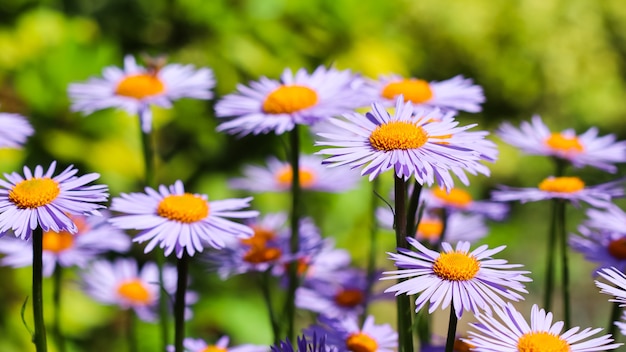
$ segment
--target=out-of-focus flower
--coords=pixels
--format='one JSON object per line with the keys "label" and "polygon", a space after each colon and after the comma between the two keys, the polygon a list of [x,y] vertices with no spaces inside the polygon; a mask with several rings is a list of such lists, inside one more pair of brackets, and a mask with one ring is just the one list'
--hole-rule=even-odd
{"label": "out-of-focus flower", "polygon": [[[208,344],[205,340],[197,338],[185,338],[183,341],[183,346],[186,352],[270,352],[270,346],[263,346],[247,344],[229,347],[230,340],[229,336],[223,336],[214,344]],[[167,352],[175,352],[175,347],[171,345],[167,347]]]}
{"label": "out-of-focus flower", "polygon": [[470,246],[469,242],[459,242],[454,250],[446,241],[442,243],[443,252],[430,250],[413,238],[407,238],[408,242],[419,251],[415,252],[407,249],[398,248],[399,253],[387,253],[400,270],[385,272],[386,276],[381,279],[408,279],[389,288],[384,292],[394,292],[398,295],[403,293],[410,295],[419,294],[415,302],[416,312],[430,302],[429,314],[440,306],[444,309],[452,304],[457,317],[460,318],[464,310],[469,310],[476,314],[482,309],[488,311],[492,307],[503,306],[507,303],[502,298],[509,300],[516,301],[524,298],[516,292],[527,293],[522,282],[533,281],[525,276],[529,271],[507,270],[522,266],[515,264],[508,264],[506,260],[492,259],[491,256],[503,250],[505,246],[489,249],[487,245],[483,245],[469,252]]}
{"label": "out-of-focus flower", "polygon": [[[43,249],[42,255],[44,276],[51,276],[57,265],[64,267],[70,267],[74,266],[83,267],[90,261],[94,260],[97,255],[110,251],[121,253],[125,252],[131,247],[131,240],[126,234],[115,228],[108,223],[108,216],[93,216],[70,215],[71,219],[77,224],[78,231],[74,235],[65,230],[60,232],[48,231],[44,232],[42,241]],[[5,237],[0,240],[0,253],[5,254],[0,263],[12,267],[23,267],[32,265],[32,242],[9,237]]]}
{"label": "out-of-focus flower", "polygon": [[604,230],[612,232],[622,233],[626,233],[626,230],[624,226],[626,223],[626,213],[620,208],[612,203],[602,209],[589,208],[586,212],[588,218],[584,223],[585,226],[600,230]]}
{"label": "out-of-focus flower", "polygon": [[[300,157],[299,172],[299,180],[300,188],[304,190],[327,192],[343,192],[356,187],[361,178],[359,174],[351,170],[339,169],[330,169],[322,165],[322,158],[312,155],[303,155]],[[289,162],[284,162],[275,157],[268,158],[266,167],[251,165],[245,167],[243,171],[245,177],[233,179],[229,182],[230,188],[246,190],[253,192],[282,192],[290,190],[293,177],[293,173],[292,168]]]}
{"label": "out-of-focus flower", "polygon": [[77,233],[78,229],[68,214],[87,214],[95,212],[104,206],[96,203],[106,201],[108,197],[107,186],[103,185],[93,185],[87,186],[87,184],[99,178],[99,174],[93,173],[77,177],[78,170],[69,166],[57,176],[53,176],[56,166],[56,161],[53,161],[45,174],[42,166],[36,166],[33,173],[27,166],[23,168],[24,176],[14,172],[10,174],[3,174],[7,181],[0,179],[0,234],[12,230],[16,236],[25,239],[29,239],[34,229],[41,227],[43,231],[48,231]]}
{"label": "out-of-focus flower", "polygon": [[385,106],[392,107],[399,96],[403,96],[405,102],[409,102],[416,106],[421,106],[446,110],[465,111],[474,113],[482,110],[481,105],[485,100],[482,87],[473,84],[472,79],[467,79],[459,75],[447,80],[438,82],[434,81],[428,82],[424,80],[415,78],[404,78],[398,75],[381,76],[377,81],[370,80],[364,89],[364,93],[371,97],[372,102],[377,101],[381,101]]}
{"label": "out-of-focus flower", "polygon": [[577,169],[588,165],[614,174],[617,170],[614,164],[626,162],[626,141],[616,142],[616,137],[611,134],[598,138],[598,129],[594,127],[579,135],[572,129],[568,129],[561,132],[551,132],[538,115],[533,115],[531,122],[522,122],[519,129],[508,123],[502,124],[496,133],[507,143],[519,148],[525,153],[533,155],[542,155],[555,157],[569,162]]}
{"label": "out-of-focus flower", "polygon": [[26,139],[34,133],[34,129],[29,123],[26,118],[18,114],[12,113],[0,113],[0,148],[19,148],[25,143]]}
{"label": "out-of-focus flower", "polygon": [[484,200],[475,200],[469,192],[463,189],[457,187],[448,190],[441,188],[423,189],[422,194],[426,205],[430,208],[445,208],[451,213],[460,211],[469,213],[482,215],[492,220],[501,221],[508,215],[509,206],[503,203]]}
{"label": "out-of-focus flower", "polygon": [[253,234],[253,230],[248,226],[230,221],[225,218],[239,218],[243,219],[252,218],[258,215],[258,211],[241,211],[248,206],[252,198],[219,200],[209,202],[206,195],[193,194],[185,192],[183,184],[180,180],[168,187],[162,185],[156,190],[146,187],[144,193],[122,194],[118,197],[113,198],[110,209],[125,214],[111,219],[111,223],[121,229],[142,230],[132,241],[141,243],[150,240],[145,249],[146,253],[151,251],[158,245],[165,250],[165,255],[169,256],[173,251],[179,259],[185,251],[191,256],[198,252],[202,252],[206,245],[216,248],[224,248],[227,239],[233,236],[241,238],[248,238]]}
{"label": "out-of-focus flower", "polygon": [[250,86],[238,85],[237,92],[226,96],[216,104],[215,109],[218,117],[231,119],[220,124],[216,130],[241,136],[252,134],[264,134],[274,131],[277,135],[292,130],[296,124],[311,125],[328,117],[345,113],[363,105],[362,97],[357,90],[362,82],[347,70],[340,71],[333,68],[328,69],[320,66],[313,73],[309,74],[303,69],[298,70],[294,75],[290,69],[284,70],[280,80],[273,80],[263,77],[258,82],[251,82]]}
{"label": "out-of-focus flower", "polygon": [[323,316],[318,319],[321,324],[312,326],[304,332],[309,336],[319,336],[326,335],[326,343],[337,348],[337,352],[351,352],[355,351],[364,352],[393,352],[397,346],[398,335],[389,324],[375,325],[374,317],[370,315],[365,320],[362,327],[360,327],[357,316],[349,316],[338,319],[328,318]]}
{"label": "out-of-focus flower", "polygon": [[620,233],[606,230],[596,230],[588,228],[584,226],[579,226],[578,231],[580,235],[571,234],[569,238],[569,245],[576,251],[584,255],[585,259],[591,262],[599,264],[596,271],[602,268],[609,267],[616,267],[623,271],[626,270],[626,231]]}
{"label": "out-of-focus flower", "polygon": [[589,328],[579,331],[581,327],[575,327],[563,332],[564,323],[560,321],[553,323],[553,313],[546,313],[544,309],[539,309],[537,305],[533,305],[531,312],[530,325],[510,302],[502,309],[494,308],[496,314],[490,314],[480,313],[476,315],[478,322],[470,325],[477,331],[469,331],[469,339],[463,339],[473,346],[472,351],[483,352],[549,351],[585,352],[610,350],[615,349],[623,344],[613,342],[610,334],[588,339],[601,331],[601,327],[594,329]]}
{"label": "out-of-focus flower", "polygon": [[152,114],[150,109],[151,105],[170,108],[173,101],[181,98],[210,99],[213,95],[210,90],[215,86],[213,72],[207,68],[196,69],[191,65],[153,63],[148,68],[138,65],[134,57],[129,55],[124,58],[124,69],[112,66],[103,69],[103,78],[92,78],[85,83],[75,83],[69,85],[68,92],[72,102],[71,109],[88,114],[108,108],[116,108],[124,110],[132,115],[136,115],[140,118],[142,129],[145,133],[150,132],[152,127]]}
{"label": "out-of-focus flower", "polygon": [[307,335],[297,336],[297,342],[295,345],[288,339],[281,341],[274,345],[270,346],[272,352],[338,352],[337,348],[326,344],[326,335],[317,335],[313,334],[313,336],[307,338]]}

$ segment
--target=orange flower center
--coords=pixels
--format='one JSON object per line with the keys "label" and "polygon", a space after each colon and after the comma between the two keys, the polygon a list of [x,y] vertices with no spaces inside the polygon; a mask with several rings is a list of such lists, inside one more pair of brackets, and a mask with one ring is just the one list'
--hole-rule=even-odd
{"label": "orange flower center", "polygon": [[478,260],[464,252],[459,252],[456,251],[452,252],[442,253],[435,261],[432,268],[434,273],[439,277],[445,280],[452,281],[465,281],[473,279],[480,269],[480,263]]}
{"label": "orange flower center", "polygon": [[[316,182],[317,176],[314,171],[304,167],[300,167],[299,174],[299,183],[302,188],[309,188]],[[282,186],[286,187],[290,186],[293,180],[293,173],[291,165],[286,165],[277,172],[275,176],[277,182]]]}
{"label": "orange flower center", "polygon": [[336,294],[334,298],[336,303],[340,306],[350,308],[355,307],[364,302],[364,295],[362,291],[357,289],[343,289]]}
{"label": "orange flower center", "polygon": [[243,259],[248,262],[254,264],[258,264],[270,262],[277,260],[282,254],[281,250],[277,248],[272,247],[258,246],[253,246],[244,254]]}
{"label": "orange flower center", "polygon": [[257,225],[250,226],[255,231],[251,237],[242,239],[240,241],[241,244],[252,246],[265,246],[267,241],[273,240],[276,236],[274,231],[267,229]]}
{"label": "orange flower center", "polygon": [[375,149],[386,152],[396,150],[418,149],[428,141],[428,136],[424,129],[421,127],[409,122],[397,121],[392,121],[385,124],[377,126],[371,134],[369,138],[370,145]]}
{"label": "orange flower center", "polygon": [[346,342],[346,346],[349,351],[358,352],[373,352],[377,351],[378,347],[377,341],[367,334],[363,332],[352,333],[347,339]]}
{"label": "orange flower center", "polygon": [[202,352],[227,352],[227,350],[226,348],[222,348],[215,345],[210,345],[199,351]]}
{"label": "orange flower center", "polygon": [[181,195],[169,195],[163,198],[158,205],[157,210],[158,215],[173,221],[177,221],[185,223],[193,223],[201,220],[207,217],[209,213],[209,206],[208,202],[199,196],[188,193],[185,193]]}
{"label": "orange flower center", "polygon": [[22,209],[29,208],[31,209],[40,207],[49,204],[57,198],[60,193],[60,188],[58,183],[50,178],[35,178],[24,180],[15,185],[9,192],[8,197],[10,201],[14,203],[17,207]]}
{"label": "orange flower center", "polygon": [[435,240],[440,237],[443,230],[443,221],[436,219],[422,219],[419,224],[417,229],[416,238],[421,239]]}
{"label": "orange flower center", "polygon": [[115,94],[132,98],[139,99],[157,95],[165,92],[165,84],[155,75],[145,73],[143,74],[138,74],[126,76],[119,82],[115,91]]}
{"label": "orange flower center", "polygon": [[545,144],[551,148],[557,151],[578,153],[583,152],[584,148],[576,136],[565,136],[559,133],[553,133],[544,140]]}
{"label": "orange flower center", "polygon": [[265,99],[262,106],[263,111],[269,114],[290,114],[314,106],[318,101],[318,94],[312,89],[305,86],[297,85],[281,85],[269,94]]}
{"label": "orange flower center", "polygon": [[418,79],[403,79],[403,80],[392,82],[386,85],[383,89],[381,94],[384,98],[392,100],[402,94],[405,102],[422,103],[429,101],[433,97],[433,93],[428,82]]}
{"label": "orange flower center", "polygon": [[610,255],[617,259],[622,260],[626,259],[626,238],[624,237],[611,241],[608,245],[608,248],[607,248]]}
{"label": "orange flower center", "polygon": [[550,177],[545,179],[539,184],[538,188],[543,191],[549,192],[562,193],[574,193],[584,189],[585,184],[580,178],[576,177]]}
{"label": "orange flower center", "polygon": [[453,350],[455,352],[470,352],[472,348],[476,347],[472,345],[457,338],[454,343]]}
{"label": "orange flower center", "polygon": [[519,338],[517,345],[518,351],[523,352],[570,352],[570,347],[567,341],[556,335],[546,332],[541,331],[539,332],[530,332],[523,335]]}
{"label": "orange flower center", "polygon": [[131,279],[121,283],[118,287],[117,293],[122,297],[129,301],[133,304],[140,305],[148,305],[153,301],[153,297],[147,288],[145,283],[139,279]]}
{"label": "orange flower center", "polygon": [[448,192],[444,189],[438,188],[433,190],[433,195],[442,201],[447,205],[452,206],[459,208],[464,208],[470,204],[473,200],[470,194],[466,191],[461,189],[453,188]]}
{"label": "orange flower center", "polygon": [[47,231],[43,233],[42,244],[43,250],[51,252],[58,254],[68,249],[73,247],[74,241],[73,235],[70,233],[65,231],[57,232],[51,231]]}

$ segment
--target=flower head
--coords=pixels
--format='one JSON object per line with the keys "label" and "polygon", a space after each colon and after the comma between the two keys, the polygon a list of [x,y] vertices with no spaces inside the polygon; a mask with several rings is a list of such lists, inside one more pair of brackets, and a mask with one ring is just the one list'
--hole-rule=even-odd
{"label": "flower head", "polygon": [[429,208],[442,208],[447,210],[451,213],[460,212],[482,215],[492,220],[501,221],[508,215],[509,209],[509,205],[498,202],[483,200],[476,200],[467,190],[456,187],[448,190],[441,188],[426,189],[422,190],[425,201]]}
{"label": "flower head", "polygon": [[95,212],[104,206],[96,203],[106,201],[108,197],[107,186],[103,185],[95,185],[87,186],[87,184],[99,178],[99,174],[93,173],[77,177],[78,170],[70,166],[54,177],[56,162],[52,162],[45,174],[42,166],[36,166],[33,173],[26,165],[23,170],[24,176],[14,172],[10,174],[4,174],[6,181],[0,179],[0,234],[12,230],[18,238],[29,239],[34,228],[41,227],[43,231],[48,231],[77,233],[78,229],[68,214],[87,214]]}
{"label": "flower head", "polygon": [[620,306],[626,306],[626,275],[618,269],[614,267],[608,268],[603,268],[598,271],[598,275],[605,279],[615,286],[610,285],[596,280],[595,282],[597,287],[601,289],[601,293],[602,293],[614,296],[615,298],[609,301],[620,303]]}
{"label": "flower head", "polygon": [[380,325],[376,325],[374,321],[374,317],[370,315],[365,320],[362,327],[359,325],[357,316],[349,316],[338,319],[323,317],[318,318],[321,324],[312,326],[305,333],[310,336],[322,336],[326,333],[326,344],[336,347],[338,352],[392,352],[397,345],[398,335],[389,324]]}
{"label": "flower head", "polygon": [[622,270],[626,270],[626,233],[621,233],[605,230],[595,230],[581,225],[578,229],[579,235],[570,235],[568,244],[576,251],[584,255],[585,259],[591,262],[599,264],[596,271],[602,268],[609,267],[616,267]]}
{"label": "flower head", "polygon": [[415,110],[411,104],[406,104],[399,98],[393,115],[389,114],[380,103],[372,104],[372,111],[364,116],[356,113],[342,115],[348,120],[328,119],[340,129],[335,133],[319,133],[326,140],[316,142],[316,145],[335,147],[321,150],[318,154],[331,155],[323,162],[332,166],[348,165],[353,168],[364,167],[361,174],[368,175],[371,181],[384,171],[392,169],[397,176],[406,180],[413,176],[421,184],[431,185],[436,181],[441,187],[452,188],[454,183],[450,171],[463,181],[467,181],[464,171],[474,174],[482,170],[480,163],[480,153],[465,146],[460,146],[448,141],[442,141],[442,137],[456,134],[474,126],[457,127],[458,122],[451,120],[441,120],[439,110]]}
{"label": "flower head", "polygon": [[482,110],[480,104],[484,103],[485,99],[482,88],[478,85],[474,85],[472,79],[467,79],[459,75],[447,80],[438,82],[434,81],[428,82],[422,79],[410,78],[404,78],[398,75],[391,75],[384,77],[380,77],[378,81],[369,81],[367,85],[367,93],[370,97],[371,101],[380,101],[387,106],[392,107],[399,96],[403,96],[405,102],[408,102],[416,106],[421,106],[441,109],[446,110],[465,111],[474,113]]}
{"label": "flower head", "polygon": [[141,243],[150,240],[144,251],[148,252],[152,250],[158,245],[165,250],[166,257],[175,251],[177,257],[181,258],[185,251],[192,257],[196,252],[202,252],[206,244],[214,248],[221,248],[225,246],[225,241],[232,236],[244,238],[253,235],[253,230],[248,226],[230,221],[225,218],[252,218],[259,214],[255,211],[240,211],[248,206],[252,198],[238,199],[231,199],[209,202],[206,195],[186,193],[182,181],[177,181],[172,185],[168,187],[161,185],[157,191],[149,187],[145,188],[145,193],[122,194],[112,200],[111,210],[126,214],[110,219],[112,224],[122,229],[142,230],[132,241]]}
{"label": "flower head", "polygon": [[497,133],[504,141],[520,149],[527,154],[551,156],[570,162],[577,169],[588,165],[612,173],[617,171],[615,163],[626,162],[626,141],[616,142],[616,137],[611,134],[598,138],[598,128],[591,128],[578,136],[573,129],[568,129],[561,132],[551,132],[538,115],[534,115],[531,122],[522,122],[519,129],[508,123],[502,124]]}
{"label": "flower head", "polygon": [[[312,155],[302,155],[300,159],[299,172],[300,188],[304,190],[327,192],[342,192],[356,187],[360,179],[359,174],[350,170],[336,169],[330,169],[322,165],[322,158]],[[241,189],[253,192],[280,192],[289,191],[292,183],[293,175],[292,167],[288,162],[284,162],[275,157],[270,157],[267,161],[267,167],[255,166],[252,165],[245,167],[243,172],[245,176],[241,178],[232,179],[228,184],[235,189]]]}
{"label": "flower head", "polygon": [[298,70],[294,75],[289,68],[284,71],[280,80],[273,80],[263,77],[258,81],[250,83],[250,86],[238,85],[238,92],[226,96],[216,104],[216,116],[231,119],[220,124],[217,129],[232,134],[243,136],[249,134],[264,134],[274,131],[277,135],[292,130],[296,124],[311,125],[330,116],[342,114],[362,105],[362,99],[355,88],[361,84],[349,70],[340,71],[333,68],[328,69],[320,66],[313,73],[309,74],[303,69]]}
{"label": "flower head", "polygon": [[502,309],[495,308],[496,315],[481,313],[476,315],[478,322],[470,325],[477,331],[469,331],[469,339],[464,339],[473,346],[472,351],[483,352],[526,352],[543,351],[566,352],[581,352],[602,351],[615,349],[623,344],[611,342],[615,341],[608,335],[587,339],[603,330],[599,328],[595,329],[587,328],[581,331],[579,327],[575,327],[563,332],[564,323],[560,321],[553,323],[553,313],[546,313],[544,309],[539,309],[537,305],[533,305],[531,312],[530,325],[510,302]]}
{"label": "flower head", "polygon": [[33,128],[24,117],[18,114],[10,113],[0,113],[0,148],[6,148],[4,147],[15,148],[21,147],[25,143],[26,139],[34,133],[34,129]]}
{"label": "flower head", "polygon": [[[269,352],[270,348],[266,346],[263,346],[247,344],[229,347],[230,340],[229,336],[221,336],[215,344],[208,344],[204,339],[188,338],[183,339],[183,345],[185,352]],[[174,352],[175,350],[174,346],[169,345],[167,349],[168,352]]]}
{"label": "flower head", "polygon": [[170,64],[162,66],[156,64],[146,68],[138,65],[134,57],[129,55],[124,58],[124,68],[108,67],[103,70],[103,78],[93,78],[85,83],[78,83],[70,84],[68,91],[72,102],[71,110],[90,114],[95,111],[111,108],[123,109],[132,115],[138,115],[141,122],[142,130],[146,133],[151,131],[152,122],[150,106],[154,105],[169,108],[174,100],[187,97],[197,99],[210,99],[213,95],[210,90],[215,86],[215,82],[212,71],[207,68],[195,69],[192,65]]}
{"label": "flower head", "polygon": [[505,246],[489,249],[485,244],[469,252],[470,246],[468,242],[459,242],[454,250],[446,241],[442,243],[443,252],[438,252],[428,249],[413,238],[407,238],[408,242],[419,252],[398,248],[399,253],[387,253],[400,270],[387,272],[382,274],[391,274],[381,279],[395,279],[406,278],[408,279],[389,288],[384,292],[394,292],[398,295],[404,293],[408,295],[419,294],[415,303],[417,312],[430,302],[429,313],[437,309],[440,304],[443,310],[452,303],[457,317],[461,317],[463,310],[470,310],[476,315],[481,309],[489,311],[490,307],[497,306],[505,306],[505,301],[501,298],[516,301],[524,298],[516,292],[527,293],[522,282],[532,281],[524,275],[529,272],[523,271],[506,270],[522,266],[508,263],[504,260],[492,259],[491,256],[503,250]]}

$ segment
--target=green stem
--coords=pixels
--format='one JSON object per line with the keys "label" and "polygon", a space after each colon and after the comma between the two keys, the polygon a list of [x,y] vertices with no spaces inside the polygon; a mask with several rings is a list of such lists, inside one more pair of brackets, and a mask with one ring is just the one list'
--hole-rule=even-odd
{"label": "green stem", "polygon": [[558,214],[558,239],[560,246],[562,277],[562,286],[563,307],[565,328],[568,329],[571,327],[571,307],[570,286],[569,269],[568,250],[566,228],[566,219],[565,208],[566,202],[563,200],[557,200]]}
{"label": "green stem", "polygon": [[445,238],[447,233],[449,214],[449,212],[447,208],[443,207],[442,209],[441,207],[441,214],[442,228],[440,236],[437,242],[437,247],[436,245],[435,249],[438,250],[441,248],[441,244],[445,241]]}
{"label": "green stem", "polygon": [[364,312],[361,318],[361,325],[368,314],[369,303],[371,299],[374,282],[376,278],[376,255],[378,246],[377,241],[378,223],[376,219],[376,213],[378,202],[378,190],[380,186],[380,182],[378,178],[375,178],[372,183],[372,196],[370,206],[370,217],[371,221],[369,238],[370,240],[370,245],[367,262],[367,284],[365,294],[365,303]]}
{"label": "green stem", "polygon": [[608,329],[607,329],[609,334],[615,339],[616,339],[618,335],[616,335],[617,331],[617,327],[614,323],[619,320],[622,309],[620,303],[612,303],[612,308],[609,323]]}
{"label": "green stem", "polygon": [[[412,313],[409,295],[398,295],[396,298],[399,341],[398,352],[413,352],[412,321]],[[398,248],[408,248],[408,243],[406,237],[407,222],[406,201],[406,182],[402,177],[395,176],[394,188],[395,206],[395,224],[396,242]],[[398,282],[402,282],[406,279],[399,279]]]}
{"label": "green stem", "polygon": [[43,230],[38,226],[33,232],[32,236],[33,250],[32,294],[33,300],[34,331],[33,340],[37,352],[43,352],[47,351],[46,334],[44,322],[43,301],[43,296],[42,281],[43,277],[42,272],[43,265],[42,261],[43,245]]}
{"label": "green stem", "polygon": [[546,252],[546,261],[545,281],[544,288],[545,286],[543,307],[547,312],[551,311],[552,295],[554,288],[554,274],[555,270],[554,266],[557,234],[557,221],[559,204],[558,199],[552,199],[552,213],[549,232],[548,235],[548,240]]}
{"label": "green stem", "polygon": [[413,236],[416,232],[419,221],[415,219],[417,219],[417,214],[422,187],[422,186],[419,182],[415,181],[413,190],[409,199],[409,203],[407,211],[407,221],[406,232],[409,236]]}
{"label": "green stem", "polygon": [[134,310],[128,308],[126,316],[126,327],[127,329],[126,334],[128,346],[128,352],[138,352],[138,346],[136,334],[136,319]]}
{"label": "green stem", "polygon": [[53,275],[53,303],[55,310],[53,325],[53,330],[56,344],[59,352],[66,352],[66,347],[65,340],[63,334],[61,330],[61,297],[62,285],[63,269],[60,265],[56,265]]}
{"label": "green stem", "polygon": [[273,334],[273,338],[274,344],[278,344],[280,341],[280,326],[273,308],[273,306],[269,286],[271,275],[271,268],[261,273],[260,286],[265,304],[267,309],[272,330]]}
{"label": "green stem", "polygon": [[175,328],[175,352],[184,352],[183,343],[185,335],[185,310],[186,304],[185,305],[189,260],[188,253],[184,252],[181,258],[178,259],[177,264],[177,288],[175,296],[174,310]]}
{"label": "green stem", "polygon": [[446,342],[445,352],[454,352],[454,345],[456,338],[456,332],[458,323],[458,319],[455,313],[454,305],[451,303],[450,309],[450,313],[449,324]]}

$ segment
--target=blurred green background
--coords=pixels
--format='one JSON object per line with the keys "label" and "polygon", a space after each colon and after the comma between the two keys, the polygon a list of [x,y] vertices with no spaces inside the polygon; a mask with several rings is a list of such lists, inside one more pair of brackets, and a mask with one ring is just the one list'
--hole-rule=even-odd
{"label": "blurred green background", "polygon": [[[0,150],[0,172],[20,170],[22,165],[48,164],[54,159],[63,165],[74,164],[83,172],[99,172],[113,195],[140,190],[144,176],[138,122],[121,111],[108,110],[85,117],[69,111],[67,84],[98,76],[104,66],[121,65],[124,54],[168,55],[169,61],[212,67],[217,79],[216,98],[234,91],[236,84],[256,80],[261,74],[276,79],[285,67],[312,69],[321,64],[351,69],[371,77],[392,72],[432,80],[444,80],[461,73],[483,87],[487,100],[481,115],[459,114],[464,123],[477,122],[480,129],[493,130],[503,121],[521,122],[537,112],[554,131],[571,127],[581,132],[592,126],[625,138],[626,8],[621,0],[519,0],[505,1],[471,0],[427,1],[395,0],[386,1],[342,0],[293,1],[283,0],[9,0],[0,2],[0,110],[27,115],[37,131],[23,150]],[[213,199],[245,194],[224,188],[227,178],[238,175],[244,163],[262,163],[269,154],[284,156],[283,137],[271,135],[236,138],[216,133],[212,101],[181,100],[171,110],[155,109],[159,183],[169,184],[181,178],[190,191],[206,193]],[[191,336],[211,338],[220,333],[231,334],[235,342],[270,343],[269,326],[258,294],[242,277],[223,283],[199,264],[194,268],[194,287],[203,297],[189,326]],[[361,189],[340,195],[316,195],[308,197],[307,211],[316,218],[326,236],[336,236],[338,245],[349,248],[358,263],[363,263],[368,244],[368,206],[372,191],[364,179]],[[536,214],[547,214],[548,204],[514,205],[514,217],[507,223],[495,224],[487,243],[510,245],[504,254],[512,262],[523,263],[532,271],[535,282],[529,285],[528,303],[539,303],[546,220]],[[123,350],[123,317],[114,308],[101,307],[82,295],[73,281],[68,281],[63,322],[75,350]],[[3,288],[0,292],[0,352],[32,350],[27,332],[22,326],[18,311],[30,288],[30,269],[0,269]],[[534,186],[553,170],[548,159],[523,156],[494,137],[501,146],[500,160],[491,167],[493,176],[472,178],[471,193],[482,199],[495,184]],[[591,284],[591,266],[573,254],[576,284],[585,289],[575,290],[577,323],[606,325],[608,305]],[[288,196],[268,194],[255,198],[255,207],[265,211],[286,209]],[[142,350],[154,351],[156,327],[146,324],[140,327]],[[591,184],[617,177],[586,169],[580,171]],[[380,262],[393,246],[392,235],[381,239]],[[572,211],[569,228],[575,230],[581,211]],[[383,305],[373,308],[386,320],[393,322]]]}

